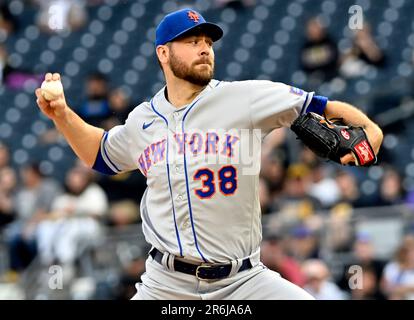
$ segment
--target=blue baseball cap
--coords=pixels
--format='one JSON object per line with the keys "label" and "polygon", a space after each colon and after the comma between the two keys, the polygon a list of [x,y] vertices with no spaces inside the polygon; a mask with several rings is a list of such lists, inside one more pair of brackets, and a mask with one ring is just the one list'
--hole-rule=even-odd
{"label": "blue baseball cap", "polygon": [[189,8],[185,8],[171,13],[165,16],[156,29],[156,37],[155,46],[163,45],[177,38],[194,29],[198,28],[207,35],[211,37],[214,42],[220,39],[223,35],[223,30],[217,25],[206,21],[201,14],[194,10]]}
{"label": "blue baseball cap", "polygon": [[308,227],[301,225],[300,226],[296,226],[291,232],[291,233],[293,237],[301,239],[306,238],[314,234],[313,233]]}
{"label": "blue baseball cap", "polygon": [[368,243],[372,241],[372,237],[366,232],[358,232],[356,236],[356,240],[359,242]]}

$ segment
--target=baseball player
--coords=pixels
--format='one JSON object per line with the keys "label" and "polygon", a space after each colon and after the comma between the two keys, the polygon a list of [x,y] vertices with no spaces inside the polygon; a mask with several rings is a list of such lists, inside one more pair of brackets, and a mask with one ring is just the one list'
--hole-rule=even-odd
{"label": "baseball player", "polygon": [[[136,286],[137,292],[133,299],[313,299],[304,290],[285,280],[277,273],[268,269],[260,262],[261,218],[258,191],[260,163],[260,143],[263,137],[275,128],[289,127],[298,116],[309,113],[323,114],[328,118],[343,118],[344,122],[363,127],[376,155],[382,142],[382,131],[359,110],[348,104],[334,101],[284,84],[267,81],[244,81],[226,82],[213,79],[214,61],[213,43],[222,37],[223,31],[218,25],[205,21],[201,14],[191,9],[183,9],[166,15],[157,27],[155,45],[158,59],[167,83],[149,102],[143,102],[132,111],[125,123],[108,131],[88,125],[67,106],[63,92],[58,98],[48,101],[43,98],[41,89],[36,89],[37,103],[42,112],[50,118],[69,143],[75,152],[87,165],[104,174],[113,174],[138,169],[147,177],[147,188],[141,202],[142,227],[146,239],[152,246],[146,264],[146,272]],[[355,161],[351,152],[340,158],[343,165]],[[45,81],[60,81],[60,74],[45,75]]]}

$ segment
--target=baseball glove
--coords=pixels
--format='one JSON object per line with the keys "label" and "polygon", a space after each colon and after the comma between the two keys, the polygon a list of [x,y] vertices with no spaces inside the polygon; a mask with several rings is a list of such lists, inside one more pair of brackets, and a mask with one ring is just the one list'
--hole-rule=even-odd
{"label": "baseball glove", "polygon": [[315,153],[322,158],[329,159],[341,164],[340,158],[351,152],[354,156],[356,162],[350,165],[365,166],[369,166],[375,164],[377,160],[375,153],[367,138],[366,134],[363,128],[344,125],[341,121],[331,121],[315,113],[310,112],[299,116],[292,124],[291,128],[300,140]]}

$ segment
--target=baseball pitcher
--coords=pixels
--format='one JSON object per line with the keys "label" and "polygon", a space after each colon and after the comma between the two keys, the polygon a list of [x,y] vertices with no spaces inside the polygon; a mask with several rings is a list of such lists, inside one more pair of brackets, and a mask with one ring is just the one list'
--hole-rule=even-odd
{"label": "baseball pitcher", "polygon": [[[108,131],[87,124],[68,106],[63,93],[49,101],[44,98],[41,89],[36,89],[37,103],[42,112],[51,119],[76,153],[87,165],[104,174],[114,174],[137,169],[147,178],[147,189],[141,201],[142,228],[146,239],[151,245],[142,282],[136,285],[137,291],[134,299],[313,299],[310,295],[260,263],[261,219],[258,191],[260,164],[260,144],[264,136],[276,128],[292,127],[300,139],[319,155],[336,161],[342,164],[369,165],[374,163],[383,138],[381,129],[356,108],[285,84],[268,81],[243,81],[227,82],[213,79],[215,61],[213,43],[222,38],[223,32],[218,25],[205,21],[201,14],[191,9],[183,9],[166,15],[156,29],[156,53],[167,84],[148,102],[143,102],[132,111],[125,123]],[[60,75],[48,73],[45,78],[46,82],[60,81]],[[341,125],[328,120],[341,118]]]}

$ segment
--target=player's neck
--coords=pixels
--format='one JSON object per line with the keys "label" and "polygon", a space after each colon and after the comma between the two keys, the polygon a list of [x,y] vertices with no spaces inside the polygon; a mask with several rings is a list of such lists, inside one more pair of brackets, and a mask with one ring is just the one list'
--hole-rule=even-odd
{"label": "player's neck", "polygon": [[204,91],[205,86],[201,86],[193,84],[187,81],[180,79],[175,79],[171,81],[167,81],[167,87],[165,92],[166,98],[171,104],[177,108],[182,107],[192,102],[199,94],[203,89]]}

